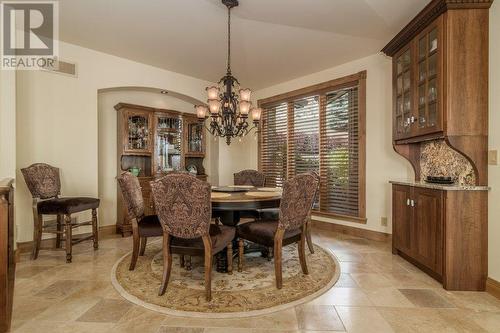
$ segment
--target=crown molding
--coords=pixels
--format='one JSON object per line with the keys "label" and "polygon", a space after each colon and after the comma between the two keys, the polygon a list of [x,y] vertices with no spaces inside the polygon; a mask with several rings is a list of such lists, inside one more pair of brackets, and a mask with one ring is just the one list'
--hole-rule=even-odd
{"label": "crown molding", "polygon": [[409,43],[417,34],[442,14],[449,10],[462,9],[489,9],[491,6],[494,0],[433,0],[382,49],[383,53],[391,57],[405,45]]}

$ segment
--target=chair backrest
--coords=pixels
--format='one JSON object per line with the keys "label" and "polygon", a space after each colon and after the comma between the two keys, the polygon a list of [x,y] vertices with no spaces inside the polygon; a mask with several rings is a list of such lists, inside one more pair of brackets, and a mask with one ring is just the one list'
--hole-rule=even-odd
{"label": "chair backrest", "polygon": [[60,181],[59,169],[44,163],[35,163],[26,168],[21,169],[24,178],[28,188],[34,198],[47,199],[57,197],[60,193],[61,186]]}
{"label": "chair backrest", "polygon": [[284,182],[283,187],[283,192],[280,205],[279,220],[279,228],[287,230],[299,228],[306,222],[310,214],[315,197],[316,192],[319,184],[319,178],[309,172],[304,174],[300,174],[289,180]]}
{"label": "chair backrest", "polygon": [[134,218],[138,219],[144,216],[144,203],[140,183],[136,176],[129,172],[123,172],[120,176],[116,177],[121,190],[122,196],[127,207],[127,210],[130,218]]}
{"label": "chair backrest", "polygon": [[265,182],[265,174],[256,170],[246,169],[248,170],[243,170],[237,173],[234,173],[234,185],[249,185],[259,187],[263,187]]}
{"label": "chair backrest", "polygon": [[163,230],[176,237],[185,238],[197,238],[209,234],[209,230],[211,218],[211,187],[209,183],[200,180],[188,174],[170,174],[166,176],[151,182],[151,188],[156,211]]}

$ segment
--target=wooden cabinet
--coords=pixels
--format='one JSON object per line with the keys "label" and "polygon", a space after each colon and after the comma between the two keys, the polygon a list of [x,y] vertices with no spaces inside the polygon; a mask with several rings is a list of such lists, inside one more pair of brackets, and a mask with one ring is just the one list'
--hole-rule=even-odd
{"label": "wooden cabinet", "polygon": [[[173,171],[185,171],[187,166],[195,165],[198,173],[197,178],[207,181],[207,177],[203,165],[205,154],[205,129],[203,124],[199,123],[195,115],[172,110],[159,109],[123,103],[119,103],[114,107],[118,111],[117,122],[117,148],[118,174],[136,167],[139,171],[139,179],[141,186],[146,215],[154,214],[154,207],[151,195],[150,180]],[[117,185],[117,232],[126,235],[131,234],[131,224],[120,190]]]}
{"label": "wooden cabinet", "polygon": [[12,179],[4,179],[0,181],[0,332],[8,332],[11,324],[13,300],[15,272],[14,243],[14,192]]}
{"label": "wooden cabinet", "polygon": [[485,218],[487,213],[487,191],[447,190],[432,189],[414,186],[393,184],[392,192],[393,214],[392,220],[393,236],[392,248],[394,253],[402,256],[442,283],[447,290],[484,290],[487,272],[487,222]]}
{"label": "wooden cabinet", "polygon": [[440,16],[393,56],[393,96],[394,100],[393,133],[394,140],[399,140],[413,138],[435,133],[442,135],[443,127],[442,90],[442,71],[443,61],[442,42],[443,20]]}
{"label": "wooden cabinet", "polygon": [[185,115],[185,148],[186,156],[190,156],[197,157],[195,156],[204,157],[205,155],[205,137],[204,124],[199,122],[196,116],[189,116]]}
{"label": "wooden cabinet", "polygon": [[442,215],[443,209],[443,191],[430,189],[397,185],[393,185],[393,251],[396,253],[401,253],[409,257],[420,264],[424,266],[438,277],[442,276],[442,253],[443,235],[442,237],[443,221]]}

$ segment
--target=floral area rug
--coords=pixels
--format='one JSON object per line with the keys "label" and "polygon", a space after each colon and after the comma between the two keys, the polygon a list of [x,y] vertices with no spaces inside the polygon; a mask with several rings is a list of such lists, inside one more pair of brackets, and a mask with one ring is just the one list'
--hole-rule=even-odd
{"label": "floral area rug", "polygon": [[173,255],[172,272],[166,293],[162,296],[157,296],[163,269],[161,241],[148,244],[145,255],[139,258],[134,272],[128,270],[131,254],[122,257],[115,265],[112,271],[112,283],[121,295],[129,301],[152,310],[167,314],[188,317],[221,318],[255,316],[278,311],[310,301],[324,293],[336,283],[340,275],[340,265],[331,252],[315,244],[315,253],[311,254],[306,247],[306,253],[309,275],[304,275],[301,270],[296,244],[283,247],[283,288],[279,290],[275,287],[274,262],[262,257],[257,253],[245,254],[244,272],[237,272],[237,258],[233,264],[234,270],[232,275],[216,272],[214,267],[212,274],[212,302],[205,301],[203,257],[192,257],[192,271],[180,267],[180,261],[177,255]]}

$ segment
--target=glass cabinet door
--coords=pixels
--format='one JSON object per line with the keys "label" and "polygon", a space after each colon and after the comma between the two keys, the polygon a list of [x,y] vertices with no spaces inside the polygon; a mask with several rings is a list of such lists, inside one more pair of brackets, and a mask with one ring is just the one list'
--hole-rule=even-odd
{"label": "glass cabinet door", "polygon": [[412,59],[410,47],[403,51],[400,55],[396,57],[395,71],[396,79],[395,96],[396,94],[395,121],[395,125],[396,137],[399,138],[406,137],[410,133],[412,120],[412,102],[411,95],[412,97],[411,88],[412,88],[411,79],[412,74],[411,67]]}
{"label": "glass cabinet door", "polygon": [[203,131],[204,129],[203,124],[196,122],[198,123],[189,123],[187,126],[187,153],[200,154],[204,153],[203,140]]}
{"label": "glass cabinet door", "polygon": [[131,112],[126,113],[125,134],[125,151],[133,153],[149,153],[151,149],[150,127],[150,117],[149,113]]}
{"label": "glass cabinet door", "polygon": [[418,73],[417,77],[418,105],[418,128],[419,132],[427,133],[429,129],[436,128],[440,126],[440,121],[438,105],[439,95],[438,74],[439,70],[438,63],[439,50],[438,31],[438,26],[434,25],[429,29],[423,32],[418,38]]}
{"label": "glass cabinet door", "polygon": [[181,161],[182,133],[182,122],[180,117],[172,116],[157,116],[156,121],[156,127],[155,131],[156,135],[155,158],[155,172],[165,172],[181,170],[182,165]]}

